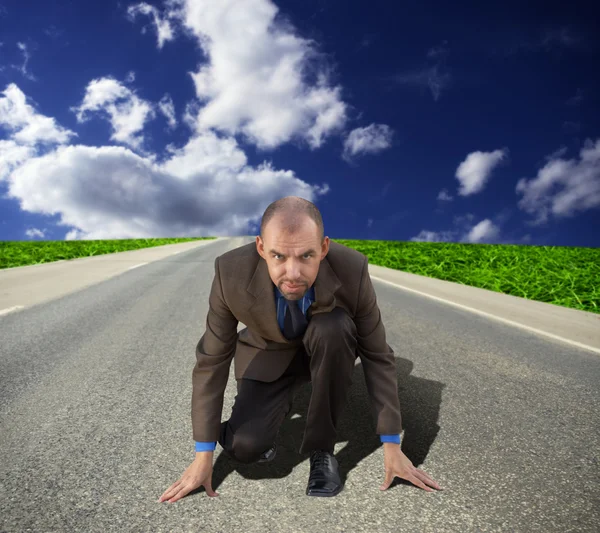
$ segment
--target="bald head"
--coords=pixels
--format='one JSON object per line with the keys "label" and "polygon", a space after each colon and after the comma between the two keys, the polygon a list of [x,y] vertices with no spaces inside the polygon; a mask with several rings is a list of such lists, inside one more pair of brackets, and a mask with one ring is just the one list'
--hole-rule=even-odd
{"label": "bald head", "polygon": [[319,243],[322,243],[324,238],[324,230],[322,218],[318,209],[313,203],[298,196],[287,196],[276,201],[269,205],[265,211],[262,218],[260,234],[264,240],[268,225],[271,228],[276,227],[277,232],[292,235],[298,234],[300,230],[308,225],[312,225],[315,229]]}

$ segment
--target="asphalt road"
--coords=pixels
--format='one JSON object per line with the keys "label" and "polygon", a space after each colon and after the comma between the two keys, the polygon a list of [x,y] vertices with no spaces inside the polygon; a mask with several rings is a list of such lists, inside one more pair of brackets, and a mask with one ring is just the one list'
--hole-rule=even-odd
{"label": "asphalt road", "polygon": [[[600,453],[600,354],[567,344],[374,280],[389,345],[395,350],[405,434],[402,448],[405,454],[446,490],[428,493],[398,478],[385,493],[377,489],[384,479],[382,446],[375,435],[360,363],[356,366],[354,382],[335,449],[346,488],[335,498],[315,498],[304,495],[309,472],[309,457],[298,455],[310,393],[310,384],[301,389],[278,437],[278,455],[272,464],[234,465],[216,447],[213,486],[222,496],[209,499],[201,488],[175,504],[157,503],[158,497],[178,478],[194,458],[190,413],[191,374],[195,361],[194,349],[204,330],[215,256],[250,241],[250,237],[219,240],[155,260],[79,289],[0,316],[0,532],[338,532],[576,532],[596,532],[600,523],[599,457]],[[236,394],[232,364],[222,418],[229,415]]]}

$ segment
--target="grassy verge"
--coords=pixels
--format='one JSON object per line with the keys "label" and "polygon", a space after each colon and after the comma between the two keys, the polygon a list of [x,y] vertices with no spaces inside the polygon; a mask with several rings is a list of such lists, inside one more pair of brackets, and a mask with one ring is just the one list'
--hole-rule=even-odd
{"label": "grassy verge", "polygon": [[600,314],[600,248],[512,245],[469,244],[363,240],[351,240],[331,239],[350,248],[356,249],[367,256],[371,264],[476,287],[561,306]]}
{"label": "grassy verge", "polygon": [[62,260],[68,260],[77,258],[95,256],[152,247],[198,240],[215,239],[215,237],[201,237],[197,238],[160,238],[138,239],[104,240],[43,241],[0,241],[0,269],[52,262]]}
{"label": "grassy verge", "polygon": [[[600,248],[511,245],[465,244],[391,241],[330,239],[351,248],[356,249],[367,256],[371,264],[499,292],[524,298],[600,314]],[[169,238],[80,241],[0,241],[0,269],[105,254],[197,240],[210,239],[215,237],[195,238]]]}

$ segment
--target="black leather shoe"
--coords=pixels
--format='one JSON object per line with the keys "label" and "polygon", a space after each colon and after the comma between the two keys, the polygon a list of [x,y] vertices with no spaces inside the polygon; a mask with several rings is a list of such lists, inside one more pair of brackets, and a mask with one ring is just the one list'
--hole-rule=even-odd
{"label": "black leather shoe", "polygon": [[274,444],[271,448],[262,454],[261,455],[259,461],[258,459],[258,463],[270,462],[271,461],[275,458],[277,449],[276,444]]}
{"label": "black leather shoe", "polygon": [[341,491],[343,487],[339,474],[339,466],[337,461],[333,454],[327,451],[317,450],[311,452],[310,461],[310,474],[306,494],[310,496],[329,497],[337,495]]}

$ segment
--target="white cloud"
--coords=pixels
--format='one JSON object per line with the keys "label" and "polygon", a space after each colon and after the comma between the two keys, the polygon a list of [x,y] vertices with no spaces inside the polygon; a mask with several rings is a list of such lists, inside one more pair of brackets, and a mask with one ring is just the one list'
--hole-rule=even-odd
{"label": "white cloud", "polygon": [[169,151],[173,156],[163,164],[164,170],[169,174],[183,180],[188,180],[203,174],[217,176],[228,172],[239,173],[247,163],[247,157],[239,148],[234,138],[220,138],[217,134],[207,132],[194,138],[190,139],[186,145],[180,149],[169,147]]}
{"label": "white cloud", "polygon": [[449,230],[437,232],[426,230],[421,230],[417,236],[410,239],[411,241],[420,242],[449,242],[472,243],[499,243],[500,233],[500,228],[488,219],[482,220],[465,231],[455,230]]}
{"label": "white cloud", "polygon": [[[418,235],[412,238],[411,241],[426,242],[440,242],[502,244],[521,244],[524,239],[519,240],[503,236],[501,230],[501,228],[511,216],[511,209],[503,209],[492,218],[484,218],[476,223],[476,216],[472,213],[467,213],[463,215],[458,215],[453,217],[452,229],[435,232],[427,229],[420,231]],[[526,239],[531,239],[528,235]]]}
{"label": "white cloud", "polygon": [[536,217],[530,224],[535,225],[545,223],[550,215],[559,218],[572,216],[577,213],[600,207],[600,138],[595,143],[588,138],[580,152],[580,159],[571,159],[567,160],[560,157],[550,159],[538,172],[537,176],[530,180],[520,179],[516,186],[516,192],[523,195],[518,204],[520,208]]}
{"label": "white cloud", "polygon": [[436,232],[427,230],[421,230],[418,235],[410,239],[411,241],[418,242],[452,242],[455,238],[455,233],[451,231]]}
{"label": "white cloud", "polygon": [[392,78],[398,83],[419,86],[424,86],[429,88],[435,101],[439,100],[442,90],[449,86],[451,79],[451,75],[447,72],[443,72],[440,65],[434,65],[417,71],[396,75]]}
{"label": "white cloud", "polygon": [[382,124],[372,124],[369,126],[352,130],[346,139],[344,145],[343,157],[347,159],[358,154],[375,153],[379,152],[390,147],[393,134],[393,130],[389,126]]}
{"label": "white cloud", "polygon": [[188,127],[192,132],[196,132],[196,118],[199,112],[200,106],[199,101],[193,100],[186,104],[182,120]]}
{"label": "white cloud", "polygon": [[496,239],[499,235],[499,228],[492,223],[489,219],[485,219],[474,225],[464,239],[470,243],[477,243]]}
{"label": "white cloud", "polygon": [[430,49],[427,54],[428,59],[433,59],[436,63],[413,71],[395,75],[392,78],[396,83],[417,86],[421,86],[429,88],[435,101],[438,101],[442,93],[451,83],[452,77],[449,71],[444,64],[449,52],[447,46],[447,41],[443,41],[442,45]]}
{"label": "white cloud", "polygon": [[21,145],[12,140],[0,140],[0,181],[6,178],[11,172],[15,168],[20,164],[35,155],[34,147]]}
{"label": "white cloud", "polygon": [[427,56],[428,58],[439,59],[439,58],[443,59],[448,56],[449,52],[447,48],[448,41],[444,40],[441,46],[433,47],[428,51]]}
{"label": "white cloud", "polygon": [[570,48],[575,47],[580,44],[582,40],[580,36],[574,33],[572,29],[565,26],[565,27],[545,29],[540,41],[539,46],[550,48],[555,45]]}
{"label": "white cloud", "polygon": [[27,64],[32,55],[29,52],[26,44],[18,41],[17,46],[22,53],[23,53],[24,59],[23,65],[19,66],[15,65],[10,65],[16,69],[26,78],[32,81],[37,81],[36,77],[29,71],[27,69]]}
{"label": "white cloud", "polygon": [[438,195],[437,199],[439,200],[446,201],[450,201],[452,200],[452,196],[449,195],[446,189],[442,189]]}
{"label": "white cloud", "polygon": [[[140,133],[143,129],[145,123],[155,117],[155,112],[151,103],[140,98],[130,89],[111,77],[95,78],[88,84],[82,104],[71,109],[77,114],[77,121],[82,122],[88,119],[88,114],[92,112],[105,112],[108,116],[113,130],[111,140],[127,144],[135,148],[141,148],[143,137]],[[128,79],[132,79],[130,74]]]}
{"label": "white cloud", "polygon": [[[171,125],[176,124],[173,102],[167,94],[156,104],[145,101],[126,85],[136,80],[132,71],[123,83],[108,76],[91,80],[79,105],[72,108],[81,123],[94,113],[107,118],[112,126],[111,139],[130,146],[61,146],[47,153],[15,151],[24,145],[13,136],[1,148],[11,157],[0,160],[1,178],[8,184],[7,198],[16,199],[25,211],[58,217],[58,226],[70,226],[65,239],[101,239],[248,234],[248,228],[259,222],[266,206],[282,196],[295,195],[314,201],[329,192],[328,184],[312,185],[303,181],[290,170],[277,169],[269,162],[250,167],[234,135],[240,135],[262,149],[274,148],[286,142],[303,141],[315,150],[332,134],[343,131],[346,119],[346,106],[341,99],[341,87],[330,86],[327,68],[322,68],[314,42],[297,36],[291,25],[278,16],[278,8],[269,0],[219,1],[167,0],[167,7],[155,21],[157,29],[168,20],[171,30],[178,24],[199,43],[206,61],[193,76],[198,98],[186,105],[183,120],[191,127],[192,135],[184,147],[166,146],[166,159],[141,151],[144,125],[161,111]],[[155,16],[157,12],[138,4],[129,14],[134,18],[140,14]],[[173,36],[159,31],[159,46]]]}
{"label": "white cloud", "polygon": [[466,196],[480,192],[484,187],[490,176],[494,168],[507,156],[508,150],[503,149],[490,152],[484,152],[478,151],[470,153],[467,157],[458,167],[456,173],[456,177],[459,181],[461,185],[458,194],[462,196]]}
{"label": "white cloud", "polygon": [[[194,122],[197,131],[213,128],[231,135],[241,134],[260,149],[272,149],[291,140],[304,140],[313,149],[320,147],[329,135],[339,132],[346,122],[346,104],[341,101],[341,88],[329,86],[327,69],[319,67],[316,62],[319,55],[312,41],[297,36],[290,23],[275,18],[279,10],[270,0],[180,0],[178,11],[170,4],[169,16],[180,20],[187,31],[194,35],[208,60],[197,72],[191,74],[198,98],[203,105],[198,111]],[[314,83],[308,82],[311,76],[315,79]]]}
{"label": "white cloud", "polygon": [[[173,29],[167,15],[164,18],[160,16],[159,12],[155,7],[143,2],[135,5],[129,6],[127,12],[130,20],[134,21],[137,16],[141,14],[151,16],[155,28],[157,32],[157,45],[160,50],[166,41],[170,41],[174,38]],[[146,27],[142,28],[142,33],[146,33]]]}
{"label": "white cloud", "polygon": [[[196,138],[164,164],[158,164],[135,154],[125,147],[113,146],[108,147],[62,146],[54,152],[28,161],[13,172],[7,196],[19,199],[23,210],[50,215],[60,215],[60,225],[69,225],[78,228],[67,235],[67,239],[101,239],[179,236],[245,234],[250,220],[261,216],[267,205],[279,197],[293,194],[312,200],[327,192],[327,188],[313,187],[296,178],[292,171],[276,171],[267,163],[255,168],[246,167],[244,157],[231,138],[220,142],[212,132]],[[213,157],[208,161],[202,158],[203,151]],[[230,161],[222,156],[232,155]]]}
{"label": "white cloud", "polygon": [[[191,138],[183,148],[167,147],[168,157],[158,164],[156,156],[144,157],[123,146],[61,146],[44,154],[29,145],[22,145],[14,139],[0,141],[0,178],[8,184],[5,198],[17,200],[24,211],[59,217],[58,225],[73,227],[66,235],[66,239],[103,239],[214,235],[219,236],[248,234],[248,226],[259,220],[268,204],[283,196],[296,195],[312,201],[329,192],[329,185],[313,186],[296,177],[293,171],[275,169],[268,161],[256,167],[248,166],[246,157],[234,138],[224,138],[213,132],[206,131]],[[116,85],[106,84],[103,91],[91,92],[87,104],[93,108],[122,93]],[[37,236],[36,231],[29,231],[28,236]],[[22,94],[16,87],[12,94]],[[34,122],[39,119],[35,115],[30,118]]]}
{"label": "white cloud", "polygon": [[169,94],[165,94],[158,104],[159,109],[164,115],[167,119],[169,127],[173,128],[177,125],[177,121],[175,116],[175,112],[173,100]]}
{"label": "white cloud", "polygon": [[[5,96],[0,97],[0,125],[11,132],[12,140],[18,144],[31,145],[38,143],[66,143],[72,135],[76,137],[75,133],[58,125],[54,119],[37,113],[31,105],[27,104],[25,95],[15,84],[11,82],[1,94]],[[9,150],[8,145],[4,145],[4,150]]]}
{"label": "white cloud", "polygon": [[513,35],[508,38],[511,40],[502,47],[502,51],[507,55],[511,55],[519,53],[522,51],[526,53],[535,53],[540,52],[562,54],[563,51],[570,50],[584,50],[588,44],[582,35],[577,34],[573,29],[567,26],[545,28],[539,31],[537,35],[531,35],[529,30],[526,35]]}
{"label": "white cloud", "polygon": [[36,228],[32,228],[25,231],[25,235],[32,238],[36,237],[43,238],[45,237],[45,230],[40,230]]}
{"label": "white cloud", "polygon": [[568,147],[564,146],[562,146],[562,147],[558,149],[544,158],[546,161],[550,161],[561,157],[568,151]]}
{"label": "white cloud", "polygon": [[48,28],[44,30],[44,34],[51,38],[55,40],[59,38],[60,36],[64,34],[64,30],[58,28],[53,24],[51,24]]}

